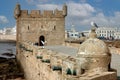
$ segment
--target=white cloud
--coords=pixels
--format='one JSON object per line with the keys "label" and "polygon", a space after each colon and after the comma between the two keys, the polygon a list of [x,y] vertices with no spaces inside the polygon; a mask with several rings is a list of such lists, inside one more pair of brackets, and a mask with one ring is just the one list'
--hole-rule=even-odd
{"label": "white cloud", "polygon": [[111,25],[119,25],[120,27],[120,11],[116,11],[115,13],[114,11],[114,16],[112,16],[108,17],[109,23],[111,23]]}
{"label": "white cloud", "polygon": [[4,16],[0,16],[0,23],[2,24],[10,22],[8,20],[5,16]]}
{"label": "white cloud", "polygon": [[94,12],[95,12],[94,6],[93,8],[91,5],[87,4],[88,3],[83,4],[71,2],[69,3],[68,4],[68,14],[71,16],[76,16],[85,17],[89,16]]}
{"label": "white cloud", "polygon": [[[94,12],[95,14],[96,10],[94,9],[95,8],[90,5],[86,3],[81,3],[69,2],[67,3],[68,9],[68,15],[66,21],[66,26],[71,26],[71,24],[68,24],[71,22],[77,26],[84,25],[86,25],[87,22],[87,26],[89,21],[81,21],[88,18],[92,16]],[[61,9],[63,7],[63,3],[62,5],[52,4],[40,4],[36,5],[37,9],[44,10],[53,10],[57,8],[57,9]]]}
{"label": "white cloud", "polygon": [[53,1],[51,0],[27,0],[25,1],[29,4],[36,4],[34,5],[38,4],[42,4],[47,3]]}
{"label": "white cloud", "polygon": [[57,9],[61,9],[62,5],[49,4],[39,4],[41,5],[36,5],[37,7],[37,9],[44,10],[55,10],[57,7]]}
{"label": "white cloud", "polygon": [[115,12],[114,11],[112,16],[106,16],[103,12],[98,9],[95,9],[94,7],[87,3],[81,3],[83,4],[79,3],[77,3],[71,2],[73,3],[68,3],[68,13],[69,15],[67,17],[67,26],[70,27],[71,27],[70,24],[71,26],[70,22],[72,21],[72,22],[77,28],[78,30],[78,28],[81,29],[79,28],[84,29],[90,29],[91,26],[90,23],[92,21],[96,22],[99,26],[120,26],[120,21],[119,23],[120,19],[120,11]]}
{"label": "white cloud", "polygon": [[[112,16],[106,16],[102,11],[102,10],[97,8],[97,9],[89,4],[87,3],[77,3],[70,1],[68,3],[67,1],[68,11],[68,16],[66,18],[66,24],[67,28],[70,28],[73,23],[77,28],[78,29],[80,30],[85,29],[90,29],[91,25],[90,27],[90,22],[93,21],[97,23],[97,24],[101,26],[106,26],[104,25],[109,26],[113,26],[120,25],[120,13],[119,11],[115,12],[114,11]],[[57,8],[58,9],[62,9],[63,4],[58,4],[60,5],[55,4],[51,4],[47,3],[48,4],[38,4],[36,5],[37,9],[44,10],[53,10]],[[87,0],[82,0],[85,1]],[[102,0],[97,0],[100,1]]]}

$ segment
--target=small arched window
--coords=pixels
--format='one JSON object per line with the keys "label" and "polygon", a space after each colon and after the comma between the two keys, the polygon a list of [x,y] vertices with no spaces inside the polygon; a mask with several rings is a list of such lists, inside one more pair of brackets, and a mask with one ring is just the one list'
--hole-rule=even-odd
{"label": "small arched window", "polygon": [[29,27],[28,25],[28,29],[29,31]]}
{"label": "small arched window", "polygon": [[54,26],[54,30],[56,30],[56,26]]}

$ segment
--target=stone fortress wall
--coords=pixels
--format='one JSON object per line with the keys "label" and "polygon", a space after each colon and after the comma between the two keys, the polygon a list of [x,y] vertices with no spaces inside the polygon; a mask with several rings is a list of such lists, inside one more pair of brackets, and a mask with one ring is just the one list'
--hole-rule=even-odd
{"label": "stone fortress wall", "polygon": [[40,10],[32,10],[29,14],[28,10],[21,10],[20,4],[17,4],[14,12],[14,17],[16,18],[17,26],[17,41],[21,41],[28,40],[34,43],[39,43],[37,44],[41,45],[41,40],[48,43],[46,44],[49,45],[57,45],[64,44],[65,39],[64,35],[65,37],[65,18],[67,15],[67,7],[68,6],[64,5],[62,10],[57,10],[57,9],[53,11],[50,11],[46,10],[41,13]]}
{"label": "stone fortress wall", "polygon": [[83,71],[81,71],[85,65],[84,65],[80,67],[80,63],[78,59],[78,58],[60,52],[52,51],[54,50],[44,49],[39,46],[36,46],[30,43],[31,42],[24,42],[20,43],[19,48],[20,48],[19,53],[18,55],[17,53],[17,58],[20,63],[22,66],[23,70],[25,74],[25,78],[28,80],[107,80],[116,80],[116,73],[112,71],[108,71],[100,73],[94,74],[95,73],[86,74],[83,69]]}
{"label": "stone fortress wall", "polygon": [[[21,10],[21,8],[19,4],[17,4],[14,13],[14,17],[16,18],[17,26],[17,59],[23,69],[23,70],[25,74],[25,78],[28,80],[107,80],[105,79],[112,80],[116,80],[116,72],[112,71],[109,65],[110,64],[111,56],[104,42],[103,42],[99,40],[94,37],[96,35],[94,31],[94,29],[91,33],[91,38],[86,41],[82,44],[83,45],[78,47],[78,51],[73,54],[76,56],[72,56],[62,52],[57,52],[51,49],[44,48],[44,49],[40,47],[42,46],[40,40],[47,41],[47,42],[46,46],[57,45],[65,45],[65,30],[64,31],[65,25],[65,17],[67,14],[67,6],[65,5],[63,6],[63,10],[60,11],[56,9],[57,10],[51,11],[44,11],[43,13],[39,13],[41,12],[37,10],[32,10],[29,14],[27,10]],[[66,44],[68,46],[75,46],[77,47],[79,45],[70,44]],[[36,41],[38,44],[38,46],[35,45]]]}

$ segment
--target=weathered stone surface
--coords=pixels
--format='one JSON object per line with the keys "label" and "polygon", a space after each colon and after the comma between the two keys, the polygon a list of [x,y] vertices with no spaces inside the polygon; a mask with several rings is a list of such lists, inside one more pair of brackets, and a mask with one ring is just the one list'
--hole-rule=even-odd
{"label": "weathered stone surface", "polygon": [[[64,44],[65,38],[65,16],[67,16],[67,6],[65,5],[63,6],[63,10],[48,11],[46,10],[42,13],[41,14],[39,10],[32,10],[30,14],[29,14],[27,10],[22,10],[21,11],[20,6],[18,3],[16,6],[15,12],[14,14],[17,21],[17,41],[29,41],[33,43],[33,44],[38,43],[40,46],[41,44],[41,40],[42,40],[47,43],[44,45],[57,45]],[[18,14],[19,12],[19,16]]]}
{"label": "weathered stone surface", "polygon": [[[109,66],[111,59],[111,55],[108,48],[105,43],[101,40],[97,39],[95,33],[96,35],[95,31],[94,31],[90,33],[90,38],[88,39],[84,42],[83,42],[79,48],[79,50],[77,56],[78,57],[80,62],[81,68],[85,70],[85,73],[92,73],[90,74],[95,73],[99,73],[108,71],[110,67]],[[81,62],[82,60],[82,64]]]}
{"label": "weathered stone surface", "polygon": [[[95,38],[96,35],[93,31],[91,34],[91,38],[85,41],[79,48],[79,53],[75,52],[75,48],[74,50],[70,50],[70,53],[68,53],[64,50],[68,50],[71,48],[62,47],[63,52],[59,50],[61,49],[54,49],[49,47],[41,48],[42,45],[41,44],[41,40],[47,41],[48,42],[44,45],[61,45],[64,43],[65,39],[65,32],[64,28],[65,24],[65,17],[67,14],[67,6],[65,5],[63,6],[63,10],[60,11],[56,9],[53,14],[53,11],[45,11],[41,14],[40,11],[34,10],[29,14],[27,10],[21,10],[19,5],[18,4],[16,10],[19,14],[15,13],[15,17],[17,22],[17,58],[23,68],[24,74],[25,72],[25,78],[28,80],[93,80],[97,79],[100,80],[104,80],[107,78],[110,80],[115,80],[116,76],[115,72],[112,73],[108,71],[108,66],[110,63],[111,56],[107,47],[104,42],[101,41]],[[73,53],[77,53],[77,57],[73,55],[76,55]],[[33,44],[36,43],[35,45]]]}

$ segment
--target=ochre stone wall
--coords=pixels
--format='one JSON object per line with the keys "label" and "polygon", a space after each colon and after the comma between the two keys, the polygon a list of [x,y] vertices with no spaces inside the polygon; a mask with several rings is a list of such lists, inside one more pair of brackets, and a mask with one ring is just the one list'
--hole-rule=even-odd
{"label": "ochre stone wall", "polygon": [[21,5],[17,4],[15,10],[14,15],[16,19],[17,27],[17,59],[23,69],[25,76],[26,80],[97,80],[106,80],[104,79],[112,80],[116,80],[116,72],[105,72],[97,74],[92,73],[88,74],[84,72],[82,72],[82,69],[84,69],[84,65],[81,65],[82,61],[81,59],[81,61],[76,57],[71,56],[63,53],[61,52],[57,52],[52,50],[44,49],[39,46],[34,45],[34,43],[36,43],[40,44],[40,40],[42,40],[46,41],[46,45],[59,45],[64,44],[65,38],[65,31],[64,26],[65,28],[65,17],[67,14],[67,6],[65,5],[63,6],[63,10],[57,10],[57,9],[53,11],[45,11],[41,12],[38,10],[32,10],[29,14],[27,10],[21,10],[20,6]]}
{"label": "ochre stone wall", "polygon": [[[41,47],[33,45],[27,42],[19,43],[23,46],[18,46],[20,47],[19,52],[21,54],[17,54],[17,59],[19,60],[25,74],[25,76],[26,80],[107,80],[105,79],[112,80],[116,80],[116,72],[111,72],[113,71],[109,72],[105,72],[94,74],[95,73],[86,74],[82,73],[82,74],[78,71],[81,69],[80,62],[77,62],[77,58],[71,56],[63,53],[50,50],[44,49],[41,48]],[[53,70],[53,67],[58,67],[62,69],[60,70]],[[68,67],[71,71],[71,74],[66,74],[68,73],[67,71]],[[74,73],[73,75],[73,71],[76,70],[76,74]],[[44,62],[44,60],[49,60],[48,62]]]}
{"label": "ochre stone wall", "polygon": [[45,42],[46,40],[46,45],[57,45],[64,44],[65,38],[65,18],[67,15],[67,7],[68,6],[64,5],[62,10],[56,10],[58,9],[51,11],[53,10],[46,10],[42,11],[38,10],[33,10],[29,13],[28,14],[28,10],[22,10],[21,11],[20,6],[18,3],[16,6],[14,15],[16,19],[17,27],[17,41],[21,42],[24,41],[29,41],[33,43],[37,43],[40,44],[41,38],[39,37],[43,37],[44,39]]}
{"label": "ochre stone wall", "polygon": [[47,40],[47,45],[50,45],[63,44],[64,40],[65,40],[64,35],[65,37],[64,33],[65,35],[64,28],[64,18],[58,19],[57,21],[54,17],[54,19],[50,19],[44,18],[41,19],[37,18],[39,19],[25,18],[27,19],[21,18],[21,20],[19,22],[18,27],[20,32],[17,34],[21,34],[20,35],[19,39],[22,41],[28,41],[28,40],[34,43],[37,42],[39,43],[39,38],[40,36],[44,36],[45,40],[46,42]]}

